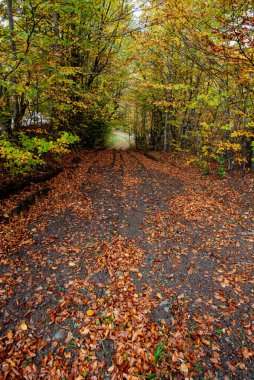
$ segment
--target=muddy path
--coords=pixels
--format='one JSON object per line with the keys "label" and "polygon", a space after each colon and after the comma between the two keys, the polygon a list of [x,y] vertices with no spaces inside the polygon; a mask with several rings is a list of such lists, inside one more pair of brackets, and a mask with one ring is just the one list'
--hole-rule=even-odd
{"label": "muddy path", "polygon": [[253,256],[253,175],[240,180],[199,176],[198,172],[174,161],[167,155],[156,156],[156,161],[137,152],[107,150],[80,152],[80,161],[76,168],[67,169],[48,182],[50,192],[31,207],[1,226],[2,271],[1,276],[2,323],[1,344],[2,378],[7,379],[135,379],[253,379],[253,269],[254,265]]}

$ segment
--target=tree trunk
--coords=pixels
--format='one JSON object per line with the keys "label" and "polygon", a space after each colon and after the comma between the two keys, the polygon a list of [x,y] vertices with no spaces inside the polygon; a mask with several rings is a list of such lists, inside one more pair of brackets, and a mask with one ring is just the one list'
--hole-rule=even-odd
{"label": "tree trunk", "polygon": [[[25,99],[25,95],[23,94],[20,96],[16,93],[14,89],[11,95],[12,99],[12,112],[11,123],[7,126],[12,128],[10,129],[17,129],[20,125],[21,123],[27,107],[27,103]],[[16,62],[17,60],[17,50],[16,43],[14,37],[15,30],[13,12],[13,7],[12,0],[7,0],[7,4],[8,18],[10,34],[11,48],[13,57],[13,61]],[[11,80],[14,86],[15,88],[15,86],[18,82],[16,75],[12,75],[12,76]]]}
{"label": "tree trunk", "polygon": [[165,113],[164,131],[164,152],[168,152],[169,148],[169,144],[168,137],[169,139],[168,132],[168,128],[169,114],[167,110]]}

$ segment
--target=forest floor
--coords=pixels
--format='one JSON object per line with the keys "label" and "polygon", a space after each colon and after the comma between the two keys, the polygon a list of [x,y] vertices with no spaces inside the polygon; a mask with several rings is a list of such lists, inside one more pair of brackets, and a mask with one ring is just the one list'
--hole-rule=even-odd
{"label": "forest floor", "polygon": [[1,224],[0,241],[2,249],[2,319],[1,345],[2,379],[50,379],[54,380],[109,379],[253,379],[253,304],[254,182],[253,174],[243,176],[238,173],[222,179],[212,176],[203,176],[198,171],[172,159],[170,155],[153,153],[154,160],[138,152],[109,150],[103,151],[86,150],[80,153],[80,159],[47,182],[47,195],[37,196],[35,204],[18,215],[9,212],[24,196],[42,188],[42,184],[32,185],[18,194],[2,201],[1,208],[12,218]]}

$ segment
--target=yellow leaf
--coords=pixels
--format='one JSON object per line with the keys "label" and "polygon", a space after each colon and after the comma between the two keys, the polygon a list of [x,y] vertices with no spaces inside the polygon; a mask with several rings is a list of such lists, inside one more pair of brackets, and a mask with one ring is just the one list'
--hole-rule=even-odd
{"label": "yellow leaf", "polygon": [[89,310],[85,313],[89,316],[93,316],[95,313],[95,311],[90,309],[91,310]]}
{"label": "yellow leaf", "polygon": [[69,262],[69,266],[73,267],[77,265],[76,264],[75,262]]}
{"label": "yellow leaf", "polygon": [[89,333],[89,329],[84,327],[80,329],[80,333],[83,335],[87,335]]}
{"label": "yellow leaf", "polygon": [[23,322],[20,326],[20,327],[23,331],[27,331],[28,329],[28,328],[25,322]]}
{"label": "yellow leaf", "polygon": [[108,368],[108,372],[110,373],[114,371],[114,363],[112,366]]}
{"label": "yellow leaf", "polygon": [[182,363],[180,367],[180,370],[182,373],[187,375],[189,370],[186,364],[184,363]]}

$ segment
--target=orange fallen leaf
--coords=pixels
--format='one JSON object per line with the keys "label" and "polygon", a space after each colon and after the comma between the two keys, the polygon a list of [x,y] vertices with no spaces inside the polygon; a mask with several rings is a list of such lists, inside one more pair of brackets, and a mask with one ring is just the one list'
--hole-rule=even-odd
{"label": "orange fallen leaf", "polygon": [[189,370],[186,364],[184,363],[182,363],[180,367],[180,370],[182,373],[187,375]]}
{"label": "orange fallen leaf", "polygon": [[243,356],[245,359],[249,359],[251,356],[251,355],[247,347],[243,347],[242,352]]}
{"label": "orange fallen leaf", "polygon": [[88,310],[87,310],[86,314],[89,316],[93,316],[95,313],[95,311],[90,309]]}
{"label": "orange fallen leaf", "polygon": [[220,350],[219,346],[217,344],[213,343],[212,344],[212,350]]}
{"label": "orange fallen leaf", "polygon": [[247,370],[247,368],[244,363],[241,363],[241,362],[237,364],[237,367],[241,369],[242,370]]}

